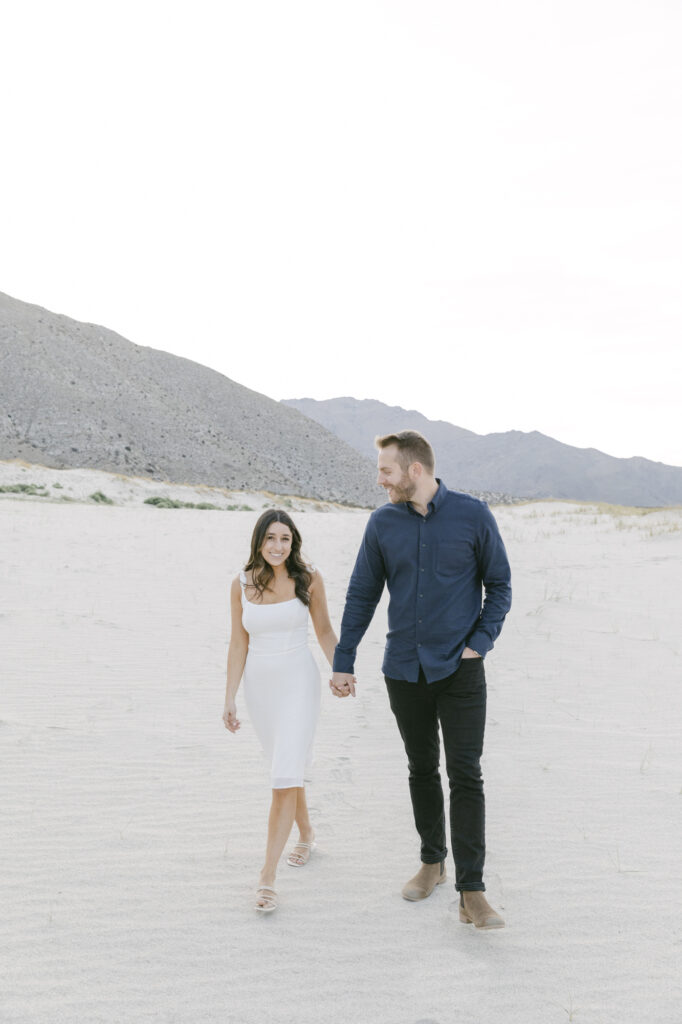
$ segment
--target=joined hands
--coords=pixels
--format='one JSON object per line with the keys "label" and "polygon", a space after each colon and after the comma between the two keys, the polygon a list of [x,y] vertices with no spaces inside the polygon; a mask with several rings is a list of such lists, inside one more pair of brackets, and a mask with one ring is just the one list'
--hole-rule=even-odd
{"label": "joined hands", "polygon": [[350,695],[355,696],[356,677],[352,674],[340,672],[334,672],[329,682],[331,693],[340,698],[346,697]]}

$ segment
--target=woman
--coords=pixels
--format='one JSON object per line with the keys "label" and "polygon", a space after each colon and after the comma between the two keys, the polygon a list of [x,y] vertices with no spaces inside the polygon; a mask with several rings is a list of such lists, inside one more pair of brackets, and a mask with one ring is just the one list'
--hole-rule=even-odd
{"label": "woman", "polygon": [[308,617],[312,619],[318,641],[331,667],[337,639],[329,619],[325,590],[321,574],[301,559],[301,535],[286,511],[269,509],[259,517],[252,535],[250,557],[243,571],[233,581],[231,589],[232,630],[228,653],[226,697],[223,720],[227,729],[234,734],[240,727],[235,698],[243,674],[245,699],[252,723],[271,764],[272,804],[270,810],[265,860],[256,892],[255,910],[266,914],[277,909],[277,895],[274,887],[277,865],[295,820],[300,835],[286,863],[298,867],[306,864],[315,845],[305,795],[304,774],[311,761],[314,733],[320,706],[320,675],[307,643]]}

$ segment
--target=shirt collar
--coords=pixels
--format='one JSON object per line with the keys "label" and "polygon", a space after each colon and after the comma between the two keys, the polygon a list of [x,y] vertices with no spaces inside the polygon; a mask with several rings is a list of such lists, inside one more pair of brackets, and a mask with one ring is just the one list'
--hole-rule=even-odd
{"label": "shirt collar", "polygon": [[[432,499],[428,504],[427,509],[427,516],[436,512],[443,503],[449,490],[440,478],[436,478],[438,485],[438,489]],[[412,506],[410,502],[406,502],[405,505],[408,511],[415,515],[420,515]]]}
{"label": "shirt collar", "polygon": [[429,509],[434,512],[438,510],[443,503],[448,492],[448,488],[442,481],[440,478],[436,478],[439,485],[438,489],[432,500],[429,504]]}

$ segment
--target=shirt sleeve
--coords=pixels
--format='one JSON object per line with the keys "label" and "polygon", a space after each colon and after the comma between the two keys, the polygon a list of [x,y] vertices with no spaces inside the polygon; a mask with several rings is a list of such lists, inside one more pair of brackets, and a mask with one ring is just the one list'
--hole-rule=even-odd
{"label": "shirt sleeve", "polygon": [[485,595],[481,613],[475,629],[467,639],[467,646],[484,657],[493,647],[495,641],[500,634],[505,617],[511,606],[511,571],[505,548],[495,519],[488,506],[484,504],[484,511],[478,533],[477,542],[477,556],[480,574],[485,591]]}
{"label": "shirt sleeve", "polygon": [[347,591],[341,626],[341,636],[335,651],[333,662],[333,671],[338,672],[353,673],[357,648],[371,621],[383,590],[386,578],[385,565],[378,542],[375,525],[371,517],[365,529]]}

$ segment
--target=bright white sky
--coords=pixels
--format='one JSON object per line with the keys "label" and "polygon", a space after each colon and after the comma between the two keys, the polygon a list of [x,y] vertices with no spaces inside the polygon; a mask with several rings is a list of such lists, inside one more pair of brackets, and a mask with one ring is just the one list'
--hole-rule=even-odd
{"label": "bright white sky", "polygon": [[676,0],[346,0],[61,1],[9,0],[3,4],[0,73],[0,290],[78,319],[105,324],[133,341],[193,358],[272,398],[355,396],[403,406],[481,432],[537,429],[570,444],[682,465],[681,383],[682,9]]}

